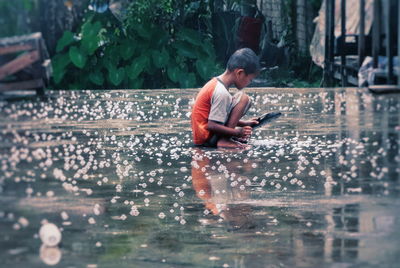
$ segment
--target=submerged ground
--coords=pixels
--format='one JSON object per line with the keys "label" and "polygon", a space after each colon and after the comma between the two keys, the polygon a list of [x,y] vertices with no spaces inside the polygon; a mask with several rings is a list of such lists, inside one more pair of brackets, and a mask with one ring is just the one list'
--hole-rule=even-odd
{"label": "submerged ground", "polygon": [[[253,148],[247,151],[194,148],[191,143],[190,108],[197,90],[87,91],[48,92],[46,99],[32,98],[0,100],[0,204],[0,258],[4,267],[42,267],[48,265],[63,267],[325,267],[396,267],[400,261],[400,193],[399,178],[400,95],[375,96],[362,89],[260,89],[248,89],[255,102],[247,117],[252,117],[268,111],[282,111],[284,116],[254,133],[252,141]],[[62,242],[56,247],[44,247],[39,236],[39,228],[47,222],[55,223],[62,232]]]}

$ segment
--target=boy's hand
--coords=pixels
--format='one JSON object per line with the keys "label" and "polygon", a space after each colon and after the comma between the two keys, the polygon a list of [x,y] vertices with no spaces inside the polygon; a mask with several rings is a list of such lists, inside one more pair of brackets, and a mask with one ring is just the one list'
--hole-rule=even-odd
{"label": "boy's hand", "polygon": [[246,139],[251,136],[252,132],[252,127],[248,126],[245,126],[241,128],[238,136],[242,138]]}
{"label": "boy's hand", "polygon": [[238,124],[238,126],[248,126],[253,127],[259,124],[258,118],[252,118],[252,119],[245,121],[240,120]]}
{"label": "boy's hand", "polygon": [[254,118],[250,119],[248,122],[247,120],[247,125],[252,127],[259,124],[258,118]]}

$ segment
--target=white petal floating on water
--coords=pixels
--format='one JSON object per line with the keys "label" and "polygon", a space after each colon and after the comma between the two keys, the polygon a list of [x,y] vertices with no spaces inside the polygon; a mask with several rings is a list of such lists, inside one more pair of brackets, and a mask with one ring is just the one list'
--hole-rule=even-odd
{"label": "white petal floating on water", "polygon": [[61,218],[65,221],[69,219],[69,214],[68,216],[67,212],[63,211],[61,213]]}
{"label": "white petal floating on water", "polygon": [[53,247],[59,244],[61,241],[62,236],[60,231],[56,225],[52,223],[46,223],[41,226],[41,227],[39,231],[39,236],[43,244],[50,247]]}
{"label": "white petal floating on water", "polygon": [[18,220],[18,222],[21,226],[25,228],[29,225],[29,221],[24,217],[20,217]]}

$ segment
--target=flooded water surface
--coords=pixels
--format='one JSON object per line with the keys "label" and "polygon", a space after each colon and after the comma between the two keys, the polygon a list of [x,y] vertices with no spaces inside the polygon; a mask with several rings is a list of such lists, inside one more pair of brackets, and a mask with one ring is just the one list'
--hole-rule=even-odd
{"label": "flooded water surface", "polygon": [[281,111],[283,116],[254,132],[250,143],[253,148],[243,151],[192,147],[190,125],[190,109],[197,90],[87,91],[64,91],[48,92],[46,99],[33,98],[0,100],[0,258],[4,267],[244,267],[397,267],[400,262],[400,189],[399,185],[400,161],[399,137],[400,131],[400,95],[377,96],[360,89],[270,89],[261,88],[247,90],[254,103],[246,117],[251,118],[270,111]]}

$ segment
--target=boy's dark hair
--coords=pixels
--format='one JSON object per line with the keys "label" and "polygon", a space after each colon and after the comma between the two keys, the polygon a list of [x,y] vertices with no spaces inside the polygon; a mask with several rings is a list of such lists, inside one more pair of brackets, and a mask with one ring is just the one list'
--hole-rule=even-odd
{"label": "boy's dark hair", "polygon": [[230,57],[227,64],[227,70],[231,72],[235,70],[236,69],[243,69],[246,74],[247,75],[252,74],[256,74],[260,71],[260,67],[259,58],[254,52],[254,51],[249,48],[243,48],[234,52]]}

